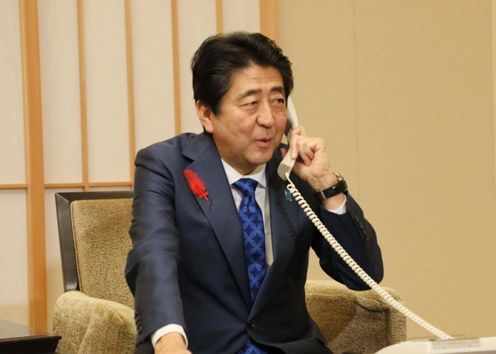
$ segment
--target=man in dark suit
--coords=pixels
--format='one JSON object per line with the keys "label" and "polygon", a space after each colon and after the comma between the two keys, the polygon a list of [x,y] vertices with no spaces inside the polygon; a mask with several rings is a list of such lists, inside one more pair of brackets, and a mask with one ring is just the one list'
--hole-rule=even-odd
{"label": "man in dark suit", "polygon": [[293,87],[291,64],[274,42],[260,34],[233,33],[210,37],[198,49],[192,61],[194,97],[198,116],[204,128],[203,134],[184,134],[141,150],[136,159],[135,193],[131,234],[133,245],[126,265],[126,278],[135,298],[137,336],[137,353],[162,353],[228,354],[267,353],[323,354],[330,353],[318,328],[307,312],[304,292],[310,247],[319,255],[321,268],[333,278],[351,288],[360,290],[368,288],[344,263],[330,247],[285,188],[286,184],[275,172],[283,154],[288,153],[297,160],[291,178],[311,207],[350,255],[378,282],[383,276],[382,259],[374,230],[366,220],[359,206],[348,193],[345,181],[330,167],[323,139],[308,136],[301,126],[292,130],[290,151],[279,148],[287,120],[287,99]]}

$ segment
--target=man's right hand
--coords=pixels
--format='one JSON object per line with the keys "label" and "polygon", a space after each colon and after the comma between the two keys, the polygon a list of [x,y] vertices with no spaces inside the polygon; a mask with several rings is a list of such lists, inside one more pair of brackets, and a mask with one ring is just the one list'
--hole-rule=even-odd
{"label": "man's right hand", "polygon": [[192,354],[187,348],[184,340],[181,334],[173,332],[160,337],[155,346],[155,354]]}

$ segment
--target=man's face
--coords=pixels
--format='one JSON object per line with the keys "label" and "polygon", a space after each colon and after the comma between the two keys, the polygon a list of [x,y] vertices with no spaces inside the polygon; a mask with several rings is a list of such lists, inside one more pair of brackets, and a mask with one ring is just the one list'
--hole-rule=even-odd
{"label": "man's face", "polygon": [[274,68],[255,65],[250,66],[236,71],[232,74],[230,90],[222,97],[217,116],[201,103],[197,103],[197,111],[204,127],[207,132],[211,133],[221,157],[225,161],[239,172],[245,174],[252,172],[257,166],[270,160],[274,151],[279,145],[285,128],[287,116],[283,80],[278,70]]}

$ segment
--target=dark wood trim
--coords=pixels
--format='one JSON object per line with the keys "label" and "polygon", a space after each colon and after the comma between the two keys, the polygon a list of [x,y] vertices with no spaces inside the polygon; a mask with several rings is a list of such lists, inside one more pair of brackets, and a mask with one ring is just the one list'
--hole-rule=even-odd
{"label": "dark wood trim", "polygon": [[19,354],[55,354],[58,341],[62,337],[42,331],[41,331],[19,324],[6,321],[0,320],[0,353]]}

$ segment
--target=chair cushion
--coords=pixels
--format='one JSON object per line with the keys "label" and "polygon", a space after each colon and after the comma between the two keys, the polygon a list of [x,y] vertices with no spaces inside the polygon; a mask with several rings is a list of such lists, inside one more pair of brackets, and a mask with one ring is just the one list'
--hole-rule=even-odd
{"label": "chair cushion", "polygon": [[94,298],[77,291],[70,291],[60,295],[55,304],[53,321],[53,331],[62,337],[57,345],[57,353],[62,354],[132,354],[135,348],[136,332],[134,321],[134,313],[132,309],[122,304],[107,300]]}
{"label": "chair cushion", "polygon": [[[383,302],[379,295],[372,291],[352,291],[339,284],[328,281],[322,281],[308,280],[306,286],[306,297],[309,313],[319,326],[330,348],[336,353],[349,352],[372,353],[386,346],[406,339],[406,320],[403,316]],[[388,289],[394,298],[399,299],[398,295],[392,290]]]}

